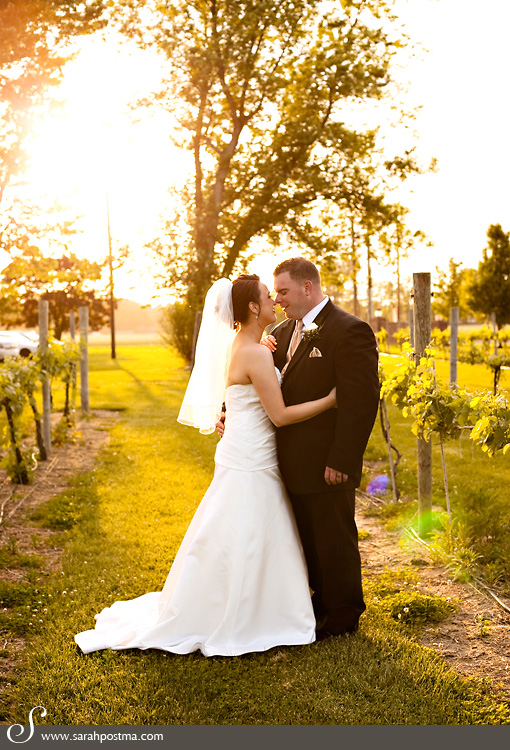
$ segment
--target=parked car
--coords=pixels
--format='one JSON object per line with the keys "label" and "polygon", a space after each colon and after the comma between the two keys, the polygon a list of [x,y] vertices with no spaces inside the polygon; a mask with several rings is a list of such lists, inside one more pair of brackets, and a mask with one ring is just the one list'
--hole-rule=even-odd
{"label": "parked car", "polygon": [[0,361],[3,361],[6,356],[29,356],[37,351],[39,339],[38,335],[34,333],[25,333],[17,331],[0,331]]}

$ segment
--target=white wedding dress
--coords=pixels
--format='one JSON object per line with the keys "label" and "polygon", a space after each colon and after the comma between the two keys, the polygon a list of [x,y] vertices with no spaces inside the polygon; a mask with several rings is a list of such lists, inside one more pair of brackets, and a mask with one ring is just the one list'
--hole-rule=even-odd
{"label": "white wedding dress", "polygon": [[236,384],[226,390],[227,419],[225,432],[217,447],[214,478],[192,520],[161,592],[148,593],[132,600],[116,602],[96,615],[95,629],[76,634],[75,641],[84,653],[102,649],[155,648],[178,654],[185,654],[199,650],[206,656],[231,656],[266,650],[279,645],[309,644],[315,640],[315,620],[309,591],[306,565],[294,518],[278,469],[274,428],[262,406],[253,385]]}

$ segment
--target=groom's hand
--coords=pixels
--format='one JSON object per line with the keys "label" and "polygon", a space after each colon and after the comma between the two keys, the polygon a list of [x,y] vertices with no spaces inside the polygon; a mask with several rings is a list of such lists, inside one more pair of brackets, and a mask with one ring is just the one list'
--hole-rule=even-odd
{"label": "groom's hand", "polygon": [[342,473],[336,470],[326,466],[324,478],[328,485],[335,485],[340,484],[348,480],[348,475]]}
{"label": "groom's hand", "polygon": [[275,337],[269,334],[261,339],[260,343],[265,346],[272,352],[276,351],[277,346],[277,342]]}
{"label": "groom's hand", "polygon": [[224,433],[225,427],[225,412],[222,412],[220,418],[216,424],[215,427],[216,431],[218,434],[220,438],[222,438]]}

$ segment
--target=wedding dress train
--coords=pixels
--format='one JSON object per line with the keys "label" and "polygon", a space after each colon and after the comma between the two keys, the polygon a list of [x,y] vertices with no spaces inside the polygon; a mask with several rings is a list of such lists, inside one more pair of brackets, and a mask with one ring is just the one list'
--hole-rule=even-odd
{"label": "wedding dress train", "polygon": [[84,653],[102,649],[155,648],[178,654],[184,654],[199,650],[206,656],[234,656],[250,652],[263,651],[279,645],[309,644],[315,640],[315,622],[308,584],[307,569],[294,518],[278,469],[274,429],[252,385],[230,385],[226,392],[227,418],[225,432],[217,447],[214,478],[192,520],[161,592],[151,592],[132,600],[116,602],[96,615],[95,629],[76,634],[75,641]]}

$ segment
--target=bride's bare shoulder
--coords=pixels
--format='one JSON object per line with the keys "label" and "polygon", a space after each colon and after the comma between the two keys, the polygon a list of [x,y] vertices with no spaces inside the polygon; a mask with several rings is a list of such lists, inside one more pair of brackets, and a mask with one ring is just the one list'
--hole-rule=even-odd
{"label": "bride's bare shoulder", "polygon": [[235,355],[235,362],[239,364],[244,363],[251,365],[255,365],[259,367],[273,366],[273,359],[272,354],[268,348],[258,343],[253,343],[251,342],[239,347],[233,352],[233,361]]}

